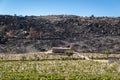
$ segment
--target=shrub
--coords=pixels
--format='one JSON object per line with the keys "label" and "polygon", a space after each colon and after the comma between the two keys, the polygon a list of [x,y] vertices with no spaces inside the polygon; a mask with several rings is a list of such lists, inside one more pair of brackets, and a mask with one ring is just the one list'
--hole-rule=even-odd
{"label": "shrub", "polygon": [[26,56],[21,56],[21,59],[19,60],[24,61],[26,60]]}
{"label": "shrub", "polygon": [[64,52],[66,55],[71,56],[75,53],[72,52],[74,51],[68,50]]}
{"label": "shrub", "polygon": [[29,57],[28,60],[33,61],[33,58],[31,57]]}
{"label": "shrub", "polygon": [[112,53],[111,52],[110,50],[106,50],[101,52],[104,54],[106,54],[107,58],[110,56],[108,55]]}
{"label": "shrub", "polygon": [[38,54],[34,54],[34,60],[38,61],[39,60],[41,59],[36,55]]}

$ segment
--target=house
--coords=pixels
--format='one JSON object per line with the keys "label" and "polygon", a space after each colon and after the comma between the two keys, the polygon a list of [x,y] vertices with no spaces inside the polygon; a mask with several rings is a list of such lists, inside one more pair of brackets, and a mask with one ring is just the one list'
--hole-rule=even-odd
{"label": "house", "polygon": [[70,47],[66,48],[68,47],[53,47],[52,50],[53,53],[64,53],[66,51],[70,51],[68,50],[73,51],[75,51],[74,45],[72,44],[71,43]]}

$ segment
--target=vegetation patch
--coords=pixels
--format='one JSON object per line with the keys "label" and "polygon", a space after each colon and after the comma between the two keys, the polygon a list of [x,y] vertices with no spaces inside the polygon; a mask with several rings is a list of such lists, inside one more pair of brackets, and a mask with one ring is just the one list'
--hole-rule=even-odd
{"label": "vegetation patch", "polygon": [[0,62],[0,79],[3,80],[58,80],[56,79],[63,80],[71,80],[69,79],[76,80],[119,80],[120,78],[120,74],[115,67],[115,70],[114,67],[116,66],[109,66],[108,68],[108,64],[104,62],[99,62],[88,60],[90,61],[82,60],[56,60],[50,61],[46,60],[48,61],[4,61]]}

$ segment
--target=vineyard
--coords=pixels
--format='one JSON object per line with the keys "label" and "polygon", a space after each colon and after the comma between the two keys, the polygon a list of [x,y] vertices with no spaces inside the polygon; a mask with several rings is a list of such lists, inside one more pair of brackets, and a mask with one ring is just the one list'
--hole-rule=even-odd
{"label": "vineyard", "polygon": [[100,62],[89,60],[45,60],[43,61],[1,61],[0,64],[0,80],[120,80],[120,71],[119,69],[120,65],[117,63],[111,66],[107,64],[109,63],[104,62]]}

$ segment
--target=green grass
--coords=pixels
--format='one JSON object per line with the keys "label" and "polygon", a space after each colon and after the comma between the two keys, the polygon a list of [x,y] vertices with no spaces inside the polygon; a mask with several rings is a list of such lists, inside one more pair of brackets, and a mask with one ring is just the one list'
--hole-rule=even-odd
{"label": "green grass", "polygon": [[103,62],[92,61],[84,60],[55,60],[51,61],[47,60],[45,61],[1,61],[0,64],[0,80],[120,80],[120,74],[117,70],[116,66],[108,66],[108,64]]}

